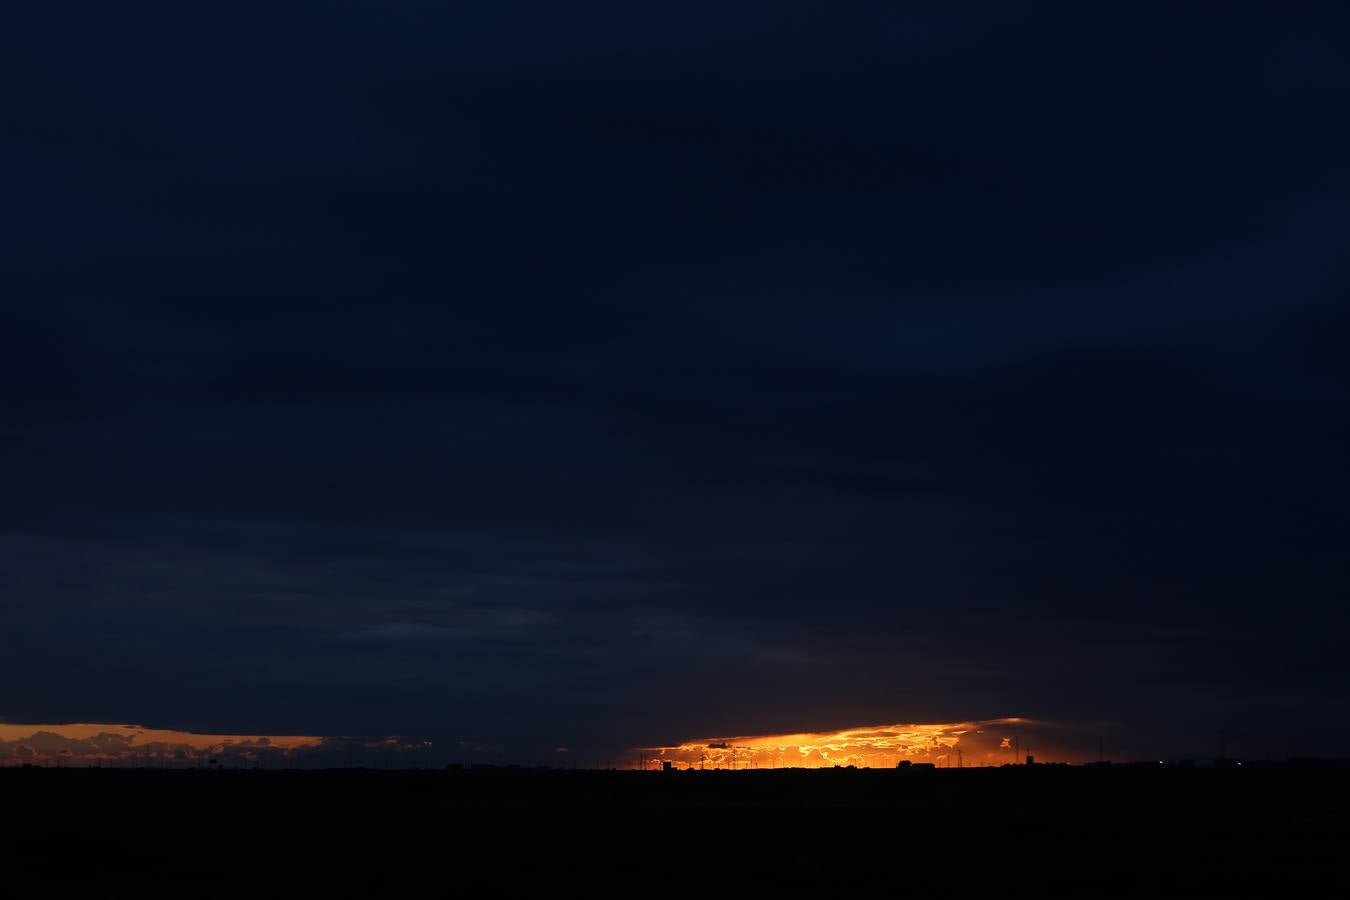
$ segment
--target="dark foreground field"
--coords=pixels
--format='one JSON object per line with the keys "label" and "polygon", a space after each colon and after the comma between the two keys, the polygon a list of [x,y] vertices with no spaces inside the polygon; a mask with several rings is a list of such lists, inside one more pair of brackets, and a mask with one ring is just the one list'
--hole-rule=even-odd
{"label": "dark foreground field", "polygon": [[951,895],[1195,896],[1263,888],[1282,896],[1309,885],[1344,895],[1350,770],[1245,768],[1206,770],[1047,768],[991,770],[680,773],[583,772],[488,769],[414,772],[179,772],[88,770],[0,770],[5,895],[21,897],[385,896],[518,896],[524,889],[661,895],[677,887],[707,896],[786,889],[793,892],[880,880],[879,896]]}

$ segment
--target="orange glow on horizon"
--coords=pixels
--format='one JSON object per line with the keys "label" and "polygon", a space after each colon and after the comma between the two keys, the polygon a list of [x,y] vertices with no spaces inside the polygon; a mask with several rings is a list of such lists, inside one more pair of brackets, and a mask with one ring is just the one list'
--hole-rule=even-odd
{"label": "orange glow on horizon", "polygon": [[292,735],[225,735],[147,728],[137,725],[80,723],[35,725],[0,723],[0,765],[30,762],[69,761],[72,765],[109,761],[143,761],[151,758],[156,762],[196,763],[217,756],[227,756],[236,761],[247,762],[286,757],[296,750],[318,747],[325,739],[314,736]]}
{"label": "orange glow on horizon", "polygon": [[893,768],[902,760],[945,767],[998,766],[1014,762],[1011,738],[1020,734],[1022,752],[1032,748],[1028,740],[1034,731],[1037,761],[1070,761],[1068,755],[1048,745],[1044,730],[1052,725],[1019,717],[953,723],[869,725],[824,732],[704,738],[669,746],[641,748],[637,752],[652,762],[671,761],[676,768],[827,768],[838,766]]}

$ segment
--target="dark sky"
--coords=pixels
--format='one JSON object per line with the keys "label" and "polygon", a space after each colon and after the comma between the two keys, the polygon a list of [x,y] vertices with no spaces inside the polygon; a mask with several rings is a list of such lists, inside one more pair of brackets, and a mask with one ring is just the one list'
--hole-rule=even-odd
{"label": "dark sky", "polygon": [[62,2],[47,0],[9,18],[0,40],[5,97],[0,456],[0,715],[12,721],[124,721],[198,730],[425,736],[529,759],[559,744],[584,753],[698,736],[1021,715],[1106,729],[1137,753],[1198,753],[1225,727],[1235,753],[1350,753],[1347,532],[1350,389],[1347,238],[1350,233],[1350,22],[1336,3],[1256,15],[1240,4],[839,3]]}

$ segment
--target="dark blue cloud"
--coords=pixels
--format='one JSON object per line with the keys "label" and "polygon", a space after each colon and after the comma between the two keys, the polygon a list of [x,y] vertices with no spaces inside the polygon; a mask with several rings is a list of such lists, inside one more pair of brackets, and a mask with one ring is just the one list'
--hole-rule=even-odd
{"label": "dark blue cloud", "polygon": [[1238,718],[1307,721],[1309,706],[1343,706],[1344,669],[1328,638],[1343,632],[1346,412],[1346,134],[1337,121],[1350,89],[1340,23],[1323,15],[972,4],[928,14],[857,7],[565,4],[122,5],[51,3],[25,13],[5,35],[4,76],[16,85],[4,157],[12,185],[5,234],[2,568],[9,610],[0,664],[17,720],[106,719],[206,730],[419,735],[511,749],[629,747],[692,735],[1030,715],[1059,721],[1120,720],[1137,729],[1140,752],[1169,752]]}

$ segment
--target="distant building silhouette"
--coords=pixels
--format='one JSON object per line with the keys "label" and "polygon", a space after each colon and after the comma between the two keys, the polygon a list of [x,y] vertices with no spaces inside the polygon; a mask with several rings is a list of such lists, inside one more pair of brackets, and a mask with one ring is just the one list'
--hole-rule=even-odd
{"label": "distant building silhouette", "polygon": [[913,762],[909,760],[901,760],[897,765],[897,769],[902,771],[933,770],[936,768],[936,764],[931,762]]}

